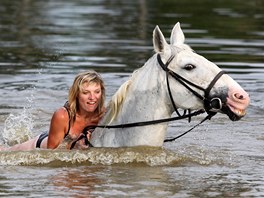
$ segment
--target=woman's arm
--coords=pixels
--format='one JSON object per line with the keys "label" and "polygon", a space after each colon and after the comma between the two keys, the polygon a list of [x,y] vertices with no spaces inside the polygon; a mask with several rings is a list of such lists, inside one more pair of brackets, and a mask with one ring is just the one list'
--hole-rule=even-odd
{"label": "woman's arm", "polygon": [[57,148],[64,138],[65,135],[68,128],[69,119],[67,111],[66,111],[63,107],[54,112],[54,113],[51,120],[49,134],[48,138],[47,147],[49,149],[53,149]]}

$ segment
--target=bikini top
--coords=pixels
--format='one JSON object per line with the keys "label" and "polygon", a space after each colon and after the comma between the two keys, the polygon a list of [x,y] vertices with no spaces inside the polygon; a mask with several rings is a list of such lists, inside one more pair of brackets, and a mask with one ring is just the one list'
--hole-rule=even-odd
{"label": "bikini top", "polygon": [[63,107],[67,110],[68,115],[69,119],[68,126],[68,130],[64,137],[65,139],[66,137],[66,135],[67,137],[70,131],[71,121],[70,117],[69,104],[67,100]]}
{"label": "bikini top", "polygon": [[73,149],[76,144],[77,143],[81,140],[83,140],[83,143],[82,144],[78,144],[78,147],[83,148],[89,148],[87,147],[92,146],[89,141],[87,137],[87,131],[85,127],[84,129],[81,133],[79,137],[75,140],[74,140],[70,137],[69,136],[71,124],[70,113],[69,109],[69,105],[68,100],[64,105],[63,107],[67,110],[69,118],[68,129],[67,133],[65,134],[64,139],[65,141],[70,143],[70,148],[69,148],[70,150]]}

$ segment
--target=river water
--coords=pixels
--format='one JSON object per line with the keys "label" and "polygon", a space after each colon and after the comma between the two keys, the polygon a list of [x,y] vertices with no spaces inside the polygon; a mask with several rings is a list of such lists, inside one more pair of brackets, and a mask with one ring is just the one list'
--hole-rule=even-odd
{"label": "river water", "polygon": [[[217,115],[210,121],[203,124],[182,138],[172,143],[165,143],[163,148],[94,148],[84,151],[47,150],[26,152],[0,152],[0,196],[11,197],[182,197],[264,197],[264,119],[264,21],[264,2],[260,0],[243,1],[235,0],[212,1],[206,0],[197,1],[149,0],[122,1],[116,0],[74,0],[20,0],[16,1],[0,0],[0,96],[0,120],[1,144],[8,143],[13,144],[27,139],[47,130],[52,113],[67,100],[68,89],[75,75],[81,71],[88,69],[93,69],[101,73],[105,81],[107,90],[107,101],[112,96],[122,83],[126,81],[134,70],[142,66],[153,53],[152,34],[155,25],[159,25],[165,36],[169,38],[171,29],[176,22],[180,21],[188,44],[197,52],[217,64],[231,75],[250,94],[251,102],[246,116],[238,122],[231,122],[225,115]],[[167,134],[170,138],[187,130],[203,118],[199,117],[189,124],[185,121],[171,123]]]}

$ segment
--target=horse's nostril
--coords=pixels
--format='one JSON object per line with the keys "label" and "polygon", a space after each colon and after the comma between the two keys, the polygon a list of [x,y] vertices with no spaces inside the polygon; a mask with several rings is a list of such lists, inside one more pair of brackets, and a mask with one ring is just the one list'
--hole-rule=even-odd
{"label": "horse's nostril", "polygon": [[238,99],[241,100],[245,99],[243,98],[245,97],[241,94],[237,93],[233,95]]}

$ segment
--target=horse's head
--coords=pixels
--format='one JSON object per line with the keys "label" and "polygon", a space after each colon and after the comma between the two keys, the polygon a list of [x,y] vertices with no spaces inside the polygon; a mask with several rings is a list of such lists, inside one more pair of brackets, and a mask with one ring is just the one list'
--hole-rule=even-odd
{"label": "horse's head", "polygon": [[188,45],[184,44],[185,37],[178,22],[172,30],[170,41],[170,45],[168,44],[158,26],[154,29],[153,36],[153,42],[155,51],[158,53],[157,58],[159,65],[167,72],[170,92],[177,107],[184,109],[191,109],[191,110],[203,108],[208,112],[221,112],[227,114],[232,121],[238,120],[245,115],[245,110],[249,104],[250,99],[247,93],[228,75],[223,73],[219,67],[193,51]]}

